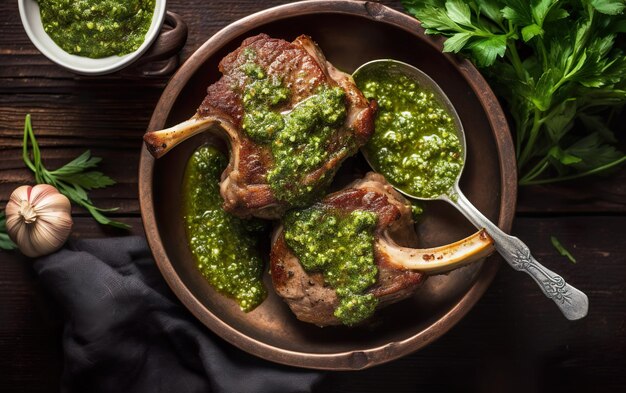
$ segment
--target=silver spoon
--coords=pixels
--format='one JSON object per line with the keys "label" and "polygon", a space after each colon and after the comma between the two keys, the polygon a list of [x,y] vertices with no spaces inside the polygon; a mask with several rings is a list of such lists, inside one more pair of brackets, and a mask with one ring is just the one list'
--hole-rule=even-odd
{"label": "silver spoon", "polygon": [[[453,186],[448,192],[433,198],[428,198],[412,195],[394,185],[395,189],[408,197],[420,200],[443,200],[453,205],[477,228],[484,228],[494,240],[496,249],[502,256],[515,270],[522,271],[530,275],[540,287],[544,294],[555,302],[567,319],[572,320],[580,319],[587,315],[588,309],[588,297],[581,291],[566,283],[562,277],[543,266],[532,256],[528,247],[519,238],[506,234],[480,212],[465,196],[459,188],[459,180],[462,173],[462,169],[458,175]],[[457,134],[462,146],[463,165],[466,159],[466,143],[464,131],[459,117],[453,105],[439,86],[428,76],[420,70],[408,64],[390,59],[380,59],[363,64],[354,72],[353,76],[365,71],[380,70],[402,74],[412,79],[418,85],[433,93],[452,116],[456,126]],[[367,156],[365,149],[362,149],[366,159],[375,171],[379,171]]]}

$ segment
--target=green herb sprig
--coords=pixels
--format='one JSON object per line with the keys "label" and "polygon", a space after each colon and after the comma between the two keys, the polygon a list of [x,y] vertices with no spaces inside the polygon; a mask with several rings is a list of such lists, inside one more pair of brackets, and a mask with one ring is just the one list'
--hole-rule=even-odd
{"label": "green herb sprig", "polygon": [[523,185],[557,182],[605,172],[626,162],[626,155],[615,148],[617,141],[609,126],[616,113],[626,102],[626,57],[617,38],[626,31],[626,18],[623,14],[626,4],[624,0],[402,0],[404,7],[419,19],[428,34],[440,34],[448,37],[444,44],[444,51],[464,54],[480,67],[498,94],[506,100],[516,128],[516,152],[520,176],[519,183]]}
{"label": "green herb sprig", "polygon": [[555,236],[551,236],[550,239],[553,246],[560,254],[561,255],[566,257],[570,262],[575,263],[576,263],[576,259],[574,257],[560,242]]}
{"label": "green herb sprig", "polygon": [[[117,208],[104,209],[95,206],[88,196],[87,191],[98,188],[103,188],[115,184],[114,180],[100,172],[87,170],[97,166],[101,158],[91,156],[91,152],[88,150],[70,162],[55,170],[49,171],[42,165],[40,150],[32,128],[30,115],[27,115],[25,121],[23,145],[23,159],[25,164],[34,173],[36,182],[40,184],[50,184],[56,188],[73,202],[89,211],[95,220],[101,224],[124,229],[131,228],[127,224],[109,219],[103,213],[116,211]],[[29,153],[29,143],[32,149]]]}
{"label": "green herb sprig", "polygon": [[17,247],[9,237],[7,232],[6,225],[6,218],[4,212],[0,212],[0,249],[9,250],[15,249]]}

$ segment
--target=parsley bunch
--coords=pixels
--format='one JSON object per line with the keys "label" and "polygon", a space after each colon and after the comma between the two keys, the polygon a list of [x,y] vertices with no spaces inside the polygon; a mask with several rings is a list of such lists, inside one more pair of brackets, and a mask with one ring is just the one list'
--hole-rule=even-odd
{"label": "parsley bunch", "polygon": [[[114,180],[100,172],[88,170],[97,166],[101,158],[91,156],[89,149],[70,162],[55,170],[48,170],[42,165],[40,150],[31,125],[30,115],[27,115],[25,121],[23,145],[23,160],[27,167],[34,173],[36,182],[40,184],[50,184],[76,204],[86,209],[96,221],[102,224],[124,229],[130,228],[127,224],[109,219],[102,213],[116,211],[117,208],[107,209],[96,207],[90,199],[87,192],[93,189],[106,187],[115,184]],[[29,142],[32,149],[32,161],[29,152]]]}
{"label": "parsley bunch", "polygon": [[607,171],[626,161],[626,156],[615,148],[617,141],[609,127],[617,112],[626,102],[626,58],[617,39],[626,31],[626,17],[622,14],[626,5],[624,0],[401,0],[406,9],[420,20],[427,34],[440,34],[448,37],[444,44],[444,52],[462,53],[471,59],[484,73],[498,94],[507,102],[516,130],[516,152],[521,185],[540,184],[572,179]]}

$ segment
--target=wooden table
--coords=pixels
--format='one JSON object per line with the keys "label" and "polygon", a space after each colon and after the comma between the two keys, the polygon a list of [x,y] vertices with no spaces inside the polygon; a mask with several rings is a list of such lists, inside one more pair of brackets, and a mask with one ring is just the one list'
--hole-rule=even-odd
{"label": "wooden table", "polygon": [[[529,244],[537,258],[589,295],[591,307],[589,315],[581,321],[568,322],[529,278],[503,266],[490,288],[468,316],[443,337],[425,349],[397,361],[361,372],[330,373],[319,392],[459,391],[494,392],[571,391],[592,392],[626,391],[626,241],[626,171],[622,170],[608,179],[599,178],[555,186],[525,188],[521,190],[513,232]],[[142,234],[137,193],[137,170],[141,138],[167,79],[128,80],[117,75],[94,78],[80,77],[63,70],[43,57],[29,41],[20,22],[16,1],[2,1],[0,6],[0,206],[4,206],[12,190],[19,185],[33,183],[33,178],[21,161],[21,143],[24,115],[31,112],[46,165],[52,169],[90,148],[95,156],[103,157],[102,170],[117,180],[117,186],[92,192],[96,205],[120,208],[114,217],[133,226],[132,233]],[[31,267],[31,261],[16,252],[0,252],[0,392],[50,392],[58,390],[63,355],[61,345],[62,312],[41,288]],[[214,2],[198,0],[171,0],[167,8],[183,16],[189,27],[189,38],[182,54],[183,61],[209,37],[227,24],[256,11],[285,2],[279,0]],[[99,226],[82,210],[76,207],[74,237],[114,236],[120,233]],[[552,234],[570,249],[579,262],[573,265],[558,254],[549,242]],[[385,1],[388,5],[400,9],[400,1]]]}

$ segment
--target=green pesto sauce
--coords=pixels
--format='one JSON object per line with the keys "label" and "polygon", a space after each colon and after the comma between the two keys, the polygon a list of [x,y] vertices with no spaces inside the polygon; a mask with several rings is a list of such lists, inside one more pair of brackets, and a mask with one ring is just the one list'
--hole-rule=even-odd
{"label": "green pesto sauce", "polygon": [[299,103],[291,111],[281,112],[277,109],[289,99],[290,90],[277,77],[268,75],[260,66],[254,63],[255,54],[251,49],[244,53],[248,60],[241,68],[249,78],[243,92],[244,117],[242,126],[247,135],[256,142],[270,146],[274,160],[274,164],[267,174],[267,180],[276,198],[295,206],[307,206],[328,186],[334,175],[334,171],[327,171],[314,182],[306,181],[306,176],[323,165],[335,155],[342,154],[347,150],[356,150],[356,144],[352,137],[344,142],[342,150],[333,152],[331,146],[333,133],[343,124],[346,115],[345,92],[339,87],[321,86],[314,95]]}
{"label": "green pesto sauce", "polygon": [[374,261],[373,231],[377,222],[377,214],[368,211],[356,210],[348,214],[315,205],[303,210],[293,210],[288,212],[284,221],[285,229],[285,241],[299,259],[304,269],[309,272],[323,272],[324,280],[336,291],[339,303],[333,314],[343,323],[349,326],[359,323],[373,314],[378,302],[377,298],[364,292],[376,282],[378,271]]}
{"label": "green pesto sauce", "polygon": [[356,83],[367,98],[376,99],[379,105],[379,113],[375,122],[375,133],[365,148],[369,159],[373,166],[387,178],[391,183],[412,195],[425,198],[432,198],[449,193],[462,169],[463,165],[462,149],[453,118],[437,100],[432,92],[424,89],[404,75],[384,71],[373,73],[359,73]]}
{"label": "green pesto sauce", "polygon": [[226,156],[211,146],[202,146],[194,153],[187,164],[183,185],[184,205],[184,216],[188,241],[192,252],[198,264],[198,268],[211,285],[223,294],[236,300],[243,311],[250,311],[260,304],[266,297],[266,290],[262,282],[263,262],[257,250],[258,233],[265,229],[261,221],[240,219],[224,211],[222,207],[223,200],[220,195],[219,186],[220,176],[227,164]]}
{"label": "green pesto sauce", "polygon": [[155,7],[155,0],[37,0],[39,6],[44,29],[54,42],[68,53],[91,58],[101,58],[116,55],[120,56],[136,51],[144,41],[152,19]]}

